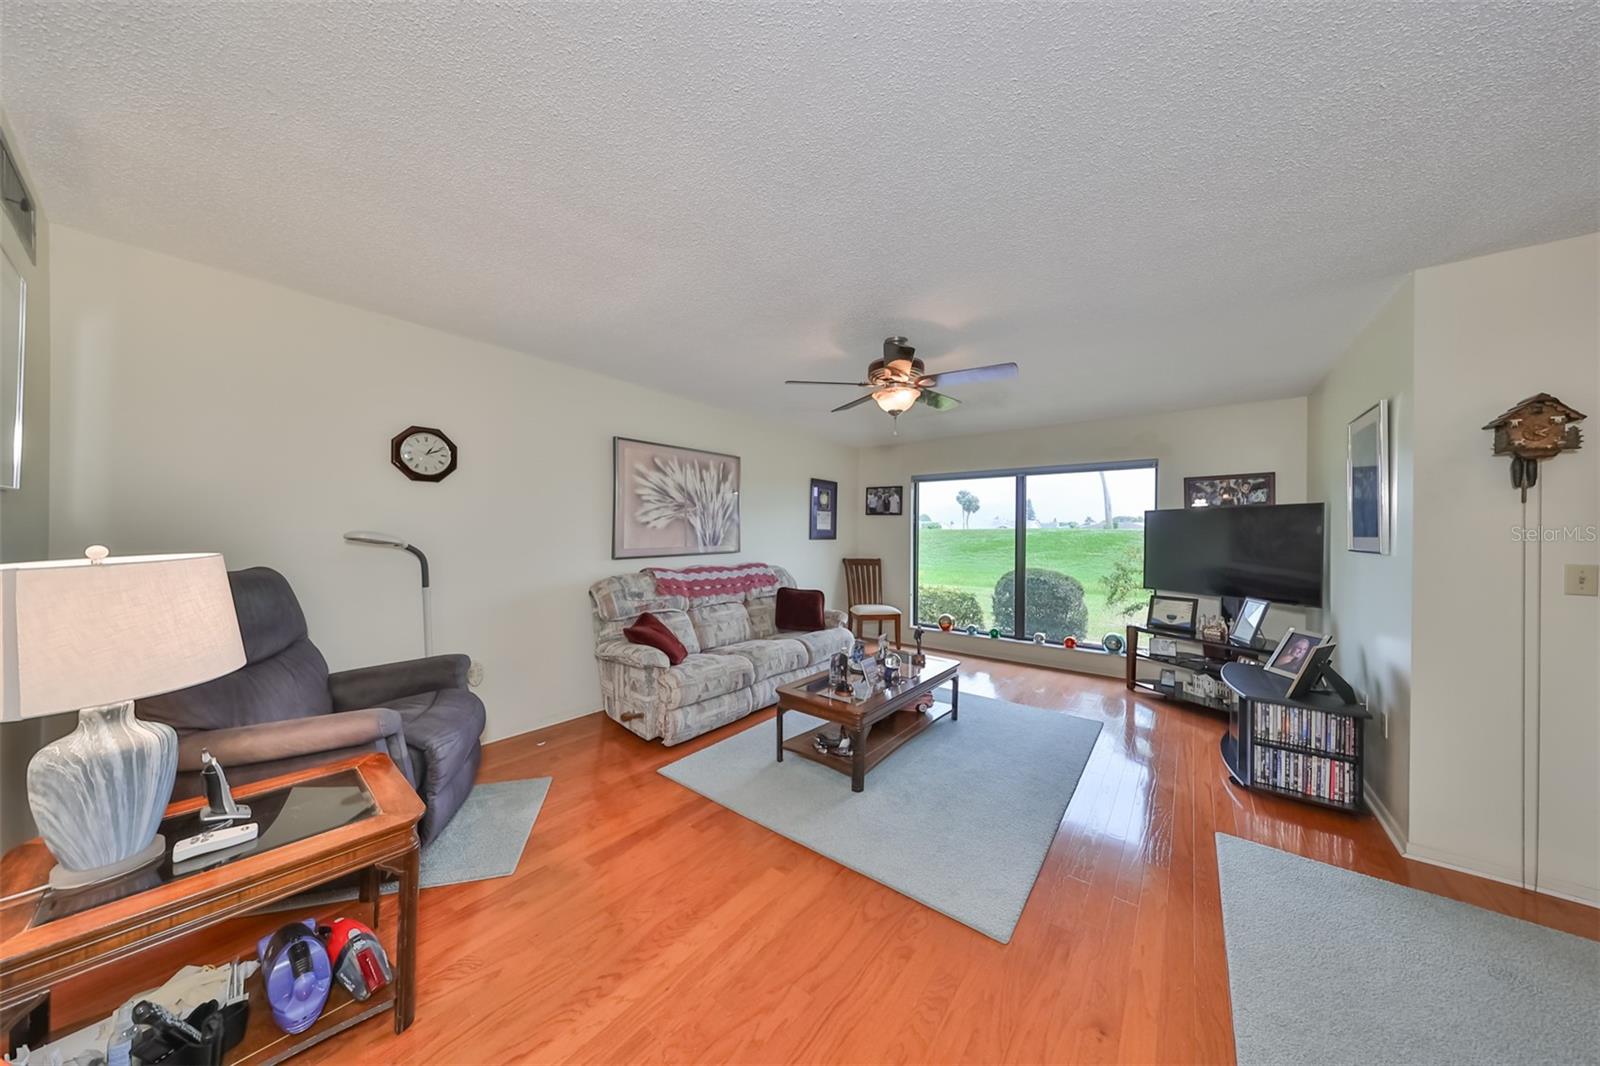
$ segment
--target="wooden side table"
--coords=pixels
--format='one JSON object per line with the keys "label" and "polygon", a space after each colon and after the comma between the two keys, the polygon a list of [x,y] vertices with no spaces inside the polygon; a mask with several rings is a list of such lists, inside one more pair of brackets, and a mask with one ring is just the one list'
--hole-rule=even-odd
{"label": "wooden side table", "polygon": [[[44,887],[53,860],[37,838],[11,850],[0,867],[0,1015],[41,1014],[47,1026],[50,986],[142,950],[215,925],[352,874],[360,874],[361,900],[371,906],[371,926],[378,926],[378,884],[382,872],[398,876],[399,892],[392,983],[366,1002],[356,1001],[335,984],[319,1021],[301,1034],[285,1035],[273,1022],[259,975],[249,981],[252,1003],[247,1034],[227,1056],[228,1063],[275,1063],[362,1020],[392,1008],[396,1033],[407,1029],[414,1017],[419,843],[415,827],[425,808],[388,756],[375,752],[239,787],[235,795],[249,802],[261,832],[253,847],[234,855],[226,851],[195,859],[175,869],[169,858],[114,882],[66,895]],[[169,806],[161,829],[170,843],[198,831],[198,813],[205,800],[195,797]],[[240,946],[239,956],[254,957],[254,943]]]}

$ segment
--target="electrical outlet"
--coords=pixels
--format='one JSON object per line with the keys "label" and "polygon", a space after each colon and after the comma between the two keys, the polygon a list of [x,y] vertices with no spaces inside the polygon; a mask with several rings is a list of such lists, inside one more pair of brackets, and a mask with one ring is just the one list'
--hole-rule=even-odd
{"label": "electrical outlet", "polygon": [[1600,565],[1592,564],[1566,564],[1564,590],[1566,595],[1585,596],[1597,596],[1597,588],[1600,584]]}
{"label": "electrical outlet", "polygon": [[481,686],[484,678],[484,668],[482,663],[476,660],[472,660],[469,665],[467,676],[469,686],[475,688]]}

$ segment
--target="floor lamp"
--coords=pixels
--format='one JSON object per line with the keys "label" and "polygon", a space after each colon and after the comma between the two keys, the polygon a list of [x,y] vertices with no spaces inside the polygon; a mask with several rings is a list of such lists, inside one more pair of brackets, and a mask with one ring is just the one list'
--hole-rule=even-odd
{"label": "floor lamp", "polygon": [[395,535],[382,532],[358,530],[344,533],[344,540],[349,543],[387,548],[406,551],[418,560],[420,571],[424,648],[424,654],[430,657],[433,653],[431,622],[431,609],[429,567],[427,557],[420,549]]}

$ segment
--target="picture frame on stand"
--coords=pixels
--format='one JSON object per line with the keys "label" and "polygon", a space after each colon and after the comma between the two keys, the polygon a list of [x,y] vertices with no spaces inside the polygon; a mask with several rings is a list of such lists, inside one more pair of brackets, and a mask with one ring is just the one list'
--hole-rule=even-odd
{"label": "picture frame on stand", "polygon": [[1198,598],[1164,595],[1158,593],[1151,595],[1147,617],[1147,628],[1190,634],[1194,634],[1198,609]]}

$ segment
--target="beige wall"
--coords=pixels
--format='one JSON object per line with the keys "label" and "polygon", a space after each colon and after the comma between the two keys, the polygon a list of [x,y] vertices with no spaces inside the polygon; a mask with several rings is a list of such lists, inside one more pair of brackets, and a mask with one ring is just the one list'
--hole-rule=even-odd
{"label": "beige wall", "polygon": [[[1306,498],[1306,399],[1298,398],[935,440],[861,451],[858,478],[860,485],[906,485],[909,509],[911,477],[921,475],[1124,460],[1157,460],[1157,507],[1181,507],[1184,477],[1275,470],[1278,502],[1303,502]],[[861,555],[882,558],[886,600],[910,611],[912,523],[878,518],[860,520],[857,542]],[[1061,666],[1115,675],[1124,669],[1121,661],[1090,652],[1050,653]],[[1041,655],[1030,647],[1018,649],[980,639],[983,654],[1005,654],[1034,661]],[[959,636],[934,640],[938,646],[971,648],[974,638]],[[1303,612],[1274,611],[1274,625],[1294,624]]]}
{"label": "beige wall", "polygon": [[[1564,564],[1600,560],[1600,444],[1592,427],[1583,449],[1541,465],[1539,484],[1523,505],[1508,479],[1508,459],[1490,457],[1490,434],[1480,427],[1521,399],[1545,390],[1592,416],[1600,415],[1600,237],[1590,235],[1418,271],[1415,277],[1415,571],[1409,854],[1600,902],[1600,599],[1562,595]],[[1554,532],[1555,540],[1519,540],[1514,530],[1534,525]]]}
{"label": "beige wall", "polygon": [[[0,490],[0,562],[38,558],[46,552],[48,541],[50,413],[50,228],[41,208],[37,214],[35,252],[32,259],[7,217],[0,212],[0,248],[22,274],[27,284],[23,465],[20,490]],[[39,745],[72,723],[50,722],[29,721],[0,725],[0,851],[35,833],[25,800],[26,763]],[[27,159],[16,159],[35,201],[41,200],[40,191],[27,173]],[[13,153],[19,150],[2,113],[0,122]],[[0,330],[15,330],[16,322],[0,322]]]}
{"label": "beige wall", "polygon": [[[1397,839],[1405,840],[1408,825],[1412,622],[1413,374],[1414,285],[1407,279],[1312,395],[1309,402],[1308,473],[1310,498],[1327,503],[1329,567],[1327,625],[1338,642],[1337,667],[1365,696],[1371,710],[1380,716],[1366,732],[1366,787]],[[1390,468],[1396,503],[1390,555],[1347,551],[1346,443],[1348,423],[1383,399],[1390,402]]]}
{"label": "beige wall", "polygon": [[[285,572],[304,605],[315,640],[337,669],[421,654],[416,564],[403,553],[345,545],[343,530],[382,529],[410,538],[429,554],[433,569],[436,649],[468,651],[484,665],[489,738],[502,737],[591,712],[600,706],[586,591],[592,580],[651,562],[610,560],[611,437],[625,435],[741,455],[744,553],[678,563],[763,559],[789,566],[801,582],[837,595],[857,518],[846,507],[837,541],[807,540],[808,478],[837,479],[844,499],[856,498],[854,452],[823,440],[776,432],[758,420],[57,226],[55,231],[53,294],[57,378],[51,544],[54,555],[71,555],[98,541],[120,552],[220,549],[232,567],[271,565]],[[388,464],[388,439],[412,423],[441,427],[460,448],[460,469],[441,484],[410,483]]]}

